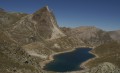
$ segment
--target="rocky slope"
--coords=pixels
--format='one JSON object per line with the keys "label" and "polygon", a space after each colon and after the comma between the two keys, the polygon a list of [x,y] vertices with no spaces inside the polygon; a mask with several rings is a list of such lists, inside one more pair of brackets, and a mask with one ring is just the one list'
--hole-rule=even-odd
{"label": "rocky slope", "polygon": [[91,47],[95,47],[102,44],[106,43],[112,40],[108,33],[107,32],[102,30],[102,29],[97,28],[93,26],[80,26],[82,27],[73,28],[69,29],[71,28],[64,28],[62,29],[64,33],[65,31],[66,35],[70,36],[71,38],[75,40],[76,43],[78,40],[78,43],[76,44],[80,45],[81,43],[79,41],[82,41],[85,45],[86,46]]}
{"label": "rocky slope", "polygon": [[100,64],[96,67],[91,68],[89,71],[85,72],[86,73],[120,73],[120,69],[116,66],[111,63],[107,62]]}
{"label": "rocky slope", "polygon": [[25,73],[34,72],[32,71],[36,72],[37,70],[38,69],[34,69],[36,68],[30,64],[32,64],[36,65],[33,63],[34,61],[29,64],[25,63],[31,60],[34,60],[30,57],[29,56],[29,55],[25,53],[26,52],[22,49],[21,48],[20,46],[5,34],[4,32],[0,31],[0,36],[1,34],[0,39],[0,73],[11,73],[15,72],[19,73],[23,72],[21,73],[27,72]]}
{"label": "rocky slope", "polygon": [[91,68],[87,70],[79,71],[69,72],[65,72],[68,73],[120,73],[120,69],[115,65],[109,62],[105,62],[103,63],[102,63],[95,67]]}
{"label": "rocky slope", "polygon": [[110,31],[109,33],[112,39],[116,41],[120,42],[120,30],[115,30],[117,31]]}
{"label": "rocky slope", "polygon": [[26,13],[19,13],[11,12],[7,12],[3,9],[0,9],[0,30],[6,30],[12,27],[14,23],[21,19],[23,17],[27,15]]}
{"label": "rocky slope", "polygon": [[120,57],[120,50],[119,52],[120,48],[120,43],[116,42],[110,42],[99,46],[95,48],[92,52],[98,55],[99,57],[93,60],[92,60],[86,64],[89,68],[95,66],[96,66],[101,63],[105,62],[109,62],[112,63],[120,68],[120,62],[119,64],[120,59],[119,55]]}

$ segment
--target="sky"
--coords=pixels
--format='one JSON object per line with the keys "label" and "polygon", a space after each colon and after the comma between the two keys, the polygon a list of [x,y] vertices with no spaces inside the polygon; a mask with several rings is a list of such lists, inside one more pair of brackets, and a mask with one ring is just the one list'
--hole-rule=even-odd
{"label": "sky", "polygon": [[53,11],[55,15],[59,26],[64,27],[71,27],[88,26],[95,26],[104,30],[110,31],[113,30],[120,30],[120,0],[0,0],[0,8],[3,8],[7,10],[8,11],[16,12],[20,12],[29,13],[29,14],[33,13],[37,10],[47,5],[49,6],[49,8]]}

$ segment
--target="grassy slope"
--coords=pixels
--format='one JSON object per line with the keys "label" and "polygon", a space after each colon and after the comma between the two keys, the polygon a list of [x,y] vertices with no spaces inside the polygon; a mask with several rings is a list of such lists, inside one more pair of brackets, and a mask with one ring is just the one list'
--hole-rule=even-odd
{"label": "grassy slope", "polygon": [[99,46],[93,50],[93,54],[94,53],[96,54],[100,57],[95,59],[96,60],[93,60],[86,64],[88,67],[92,67],[98,65],[100,63],[106,62],[110,62],[114,64],[120,68],[120,44],[116,42],[109,42],[111,43],[104,44]]}

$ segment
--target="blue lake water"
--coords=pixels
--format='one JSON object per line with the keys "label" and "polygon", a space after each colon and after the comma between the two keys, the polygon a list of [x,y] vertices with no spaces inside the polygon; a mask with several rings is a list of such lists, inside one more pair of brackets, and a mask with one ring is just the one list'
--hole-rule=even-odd
{"label": "blue lake water", "polygon": [[93,50],[90,48],[77,48],[77,49],[71,52],[68,52],[55,55],[53,57],[54,60],[49,63],[45,65],[44,70],[58,72],[66,72],[73,71],[82,70],[82,68],[80,66],[81,64],[91,58],[96,57],[94,55],[89,53],[90,50]]}

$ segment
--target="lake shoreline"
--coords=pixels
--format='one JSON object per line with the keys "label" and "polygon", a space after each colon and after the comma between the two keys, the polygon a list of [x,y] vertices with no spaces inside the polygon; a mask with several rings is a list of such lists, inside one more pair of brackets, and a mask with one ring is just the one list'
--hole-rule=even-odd
{"label": "lake shoreline", "polygon": [[42,62],[43,65],[41,66],[42,70],[46,64],[54,60],[53,56],[54,58],[54,54],[55,55],[64,53],[71,52],[77,49],[72,49],[70,50],[59,52],[54,53],[48,56],[48,59]]}
{"label": "lake shoreline", "polygon": [[95,59],[100,57],[96,54],[91,51],[95,49],[92,48],[92,50],[88,52],[91,54],[95,56],[96,57],[94,57],[90,59],[89,59],[81,64],[80,67],[84,69],[79,72],[86,72],[84,71],[88,70],[90,69],[86,67],[86,64],[91,61],[95,60]]}
{"label": "lake shoreline", "polygon": [[[42,67],[43,69],[45,65],[50,62],[54,60],[53,56],[54,58],[54,54],[55,55],[64,53],[71,52],[77,49],[72,49],[70,50],[64,51],[51,54],[48,58],[48,59],[42,62],[43,63]],[[83,72],[89,69],[85,66],[86,64],[87,63],[99,57],[98,56],[98,55],[92,52],[93,49],[92,47],[92,50],[89,51],[88,53],[89,53],[95,56],[96,57],[90,58],[92,59],[89,59],[81,64],[80,65],[81,69],[82,68],[84,69],[79,71],[79,72]],[[74,72],[76,71],[72,71],[70,72]],[[84,48],[85,48],[85,47],[84,46]]]}

